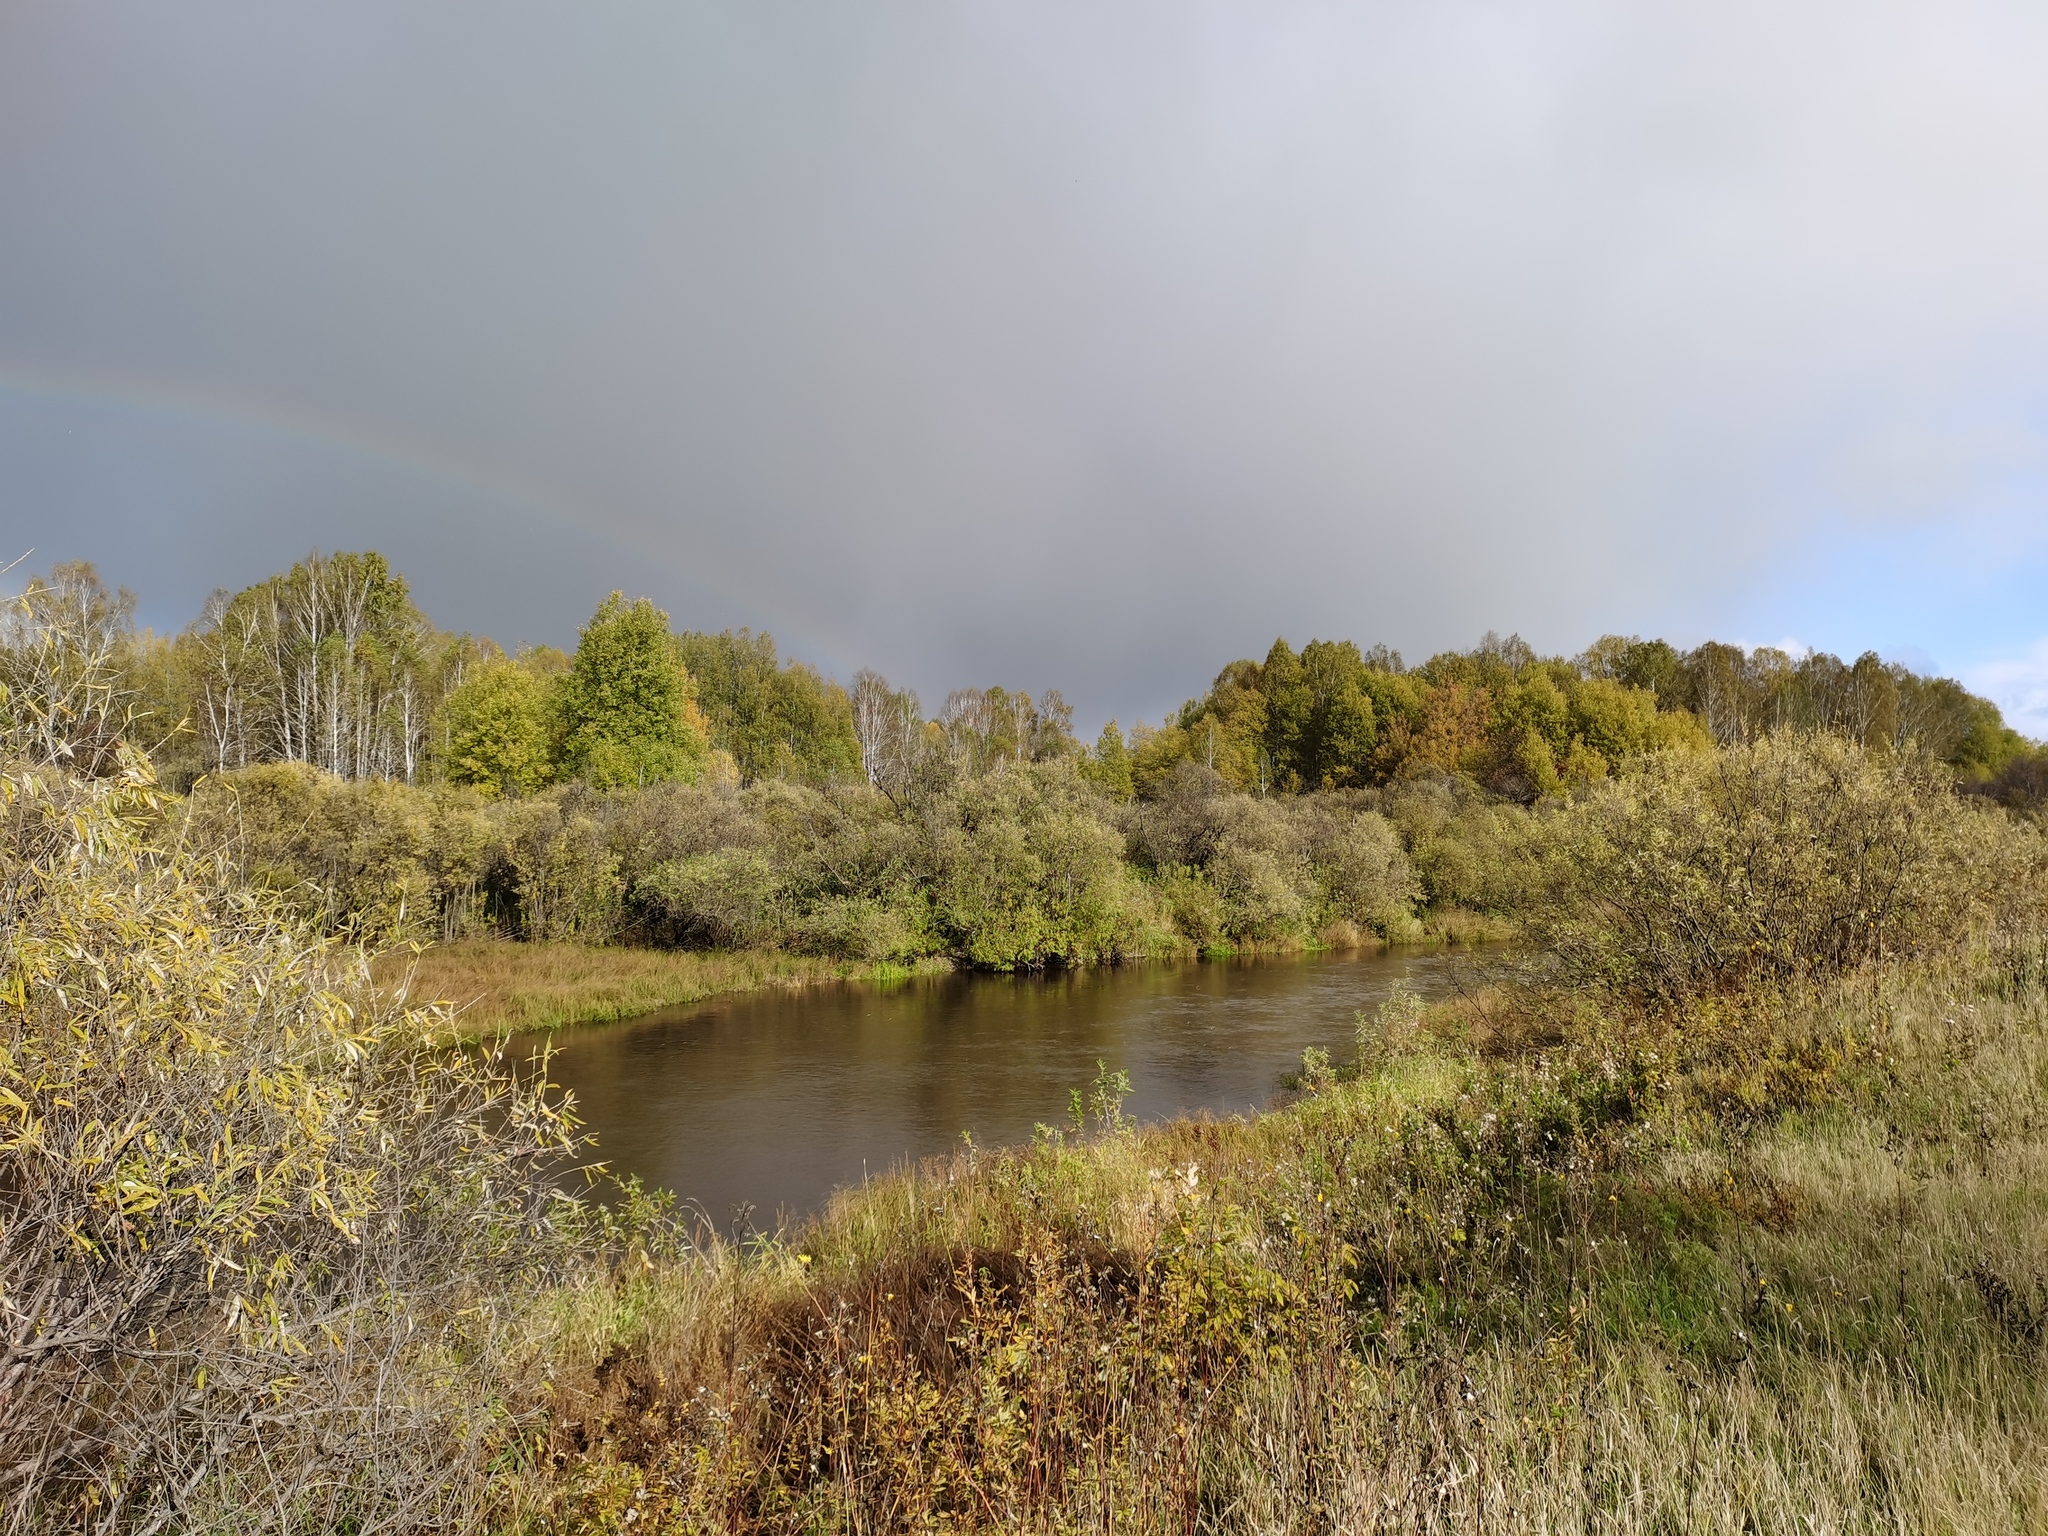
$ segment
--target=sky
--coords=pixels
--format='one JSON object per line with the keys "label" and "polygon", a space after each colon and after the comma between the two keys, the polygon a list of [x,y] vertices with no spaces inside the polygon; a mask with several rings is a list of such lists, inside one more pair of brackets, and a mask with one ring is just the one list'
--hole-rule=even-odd
{"label": "sky", "polygon": [[1391,643],[1413,660],[1497,630],[1567,654],[1609,631],[1883,653],[1985,690],[2031,735],[2048,732],[2048,7],[2014,4],[1288,0],[547,0],[247,0],[0,0],[0,559],[93,559],[159,631],[183,628],[211,589],[255,582],[315,548],[384,550],[435,622],[516,643],[564,643],[610,589],[655,597],[683,628],[755,627],[842,680],[870,665],[937,702],[956,686],[1060,687],[1084,724],[1156,718],[1276,635]]}

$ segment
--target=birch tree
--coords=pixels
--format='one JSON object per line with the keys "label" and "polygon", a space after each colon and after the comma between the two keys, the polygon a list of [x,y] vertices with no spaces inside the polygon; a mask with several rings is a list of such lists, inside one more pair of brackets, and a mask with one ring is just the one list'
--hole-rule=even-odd
{"label": "birch tree", "polygon": [[911,780],[924,740],[925,729],[920,702],[914,691],[893,689],[882,675],[868,668],[855,675],[852,699],[854,731],[860,747],[862,768],[870,783],[893,797],[898,797]]}
{"label": "birch tree", "polygon": [[280,760],[307,763],[344,778],[418,778],[431,717],[448,686],[447,648],[411,602],[407,584],[377,552],[316,554],[284,573],[233,595],[216,591],[187,638],[199,678],[195,712],[209,769]]}

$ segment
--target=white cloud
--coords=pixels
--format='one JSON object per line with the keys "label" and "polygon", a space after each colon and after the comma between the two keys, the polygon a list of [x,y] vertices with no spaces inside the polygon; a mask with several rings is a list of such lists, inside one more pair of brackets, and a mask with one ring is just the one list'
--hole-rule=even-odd
{"label": "white cloud", "polygon": [[2035,739],[2048,738],[2048,638],[2041,639],[2020,656],[1989,662],[1970,670],[1965,679],[1969,686],[1998,704],[2010,725]]}

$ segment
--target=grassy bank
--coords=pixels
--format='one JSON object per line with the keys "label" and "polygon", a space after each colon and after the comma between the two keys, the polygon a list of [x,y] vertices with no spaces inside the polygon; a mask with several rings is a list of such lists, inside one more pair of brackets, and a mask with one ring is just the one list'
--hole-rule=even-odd
{"label": "grassy bank", "polygon": [[2048,1007],[2040,990],[1956,967],[1870,973],[1821,993],[1701,1011],[1650,1039],[1522,1015],[1512,996],[1437,1010],[1420,1028],[1397,1009],[1363,1033],[1357,1075],[1260,1120],[1128,1128],[1102,1097],[1090,1127],[1023,1151],[967,1154],[843,1196],[820,1221],[773,1246],[636,1263],[560,1299],[552,1441],[530,1489],[534,1522],[561,1530],[1061,1529],[1200,1530],[2010,1531],[2048,1526]]}
{"label": "grassy bank", "polygon": [[[413,1003],[446,1002],[457,1008],[456,1027],[465,1038],[486,1037],[502,1031],[553,1030],[573,1024],[610,1022],[723,994],[773,987],[797,987],[838,980],[889,980],[951,972],[953,963],[940,956],[900,964],[844,961],[772,950],[700,951],[553,942],[466,940],[384,954],[372,966],[378,984]],[[1454,910],[1419,921],[1401,947],[1476,946],[1510,941],[1515,930],[1503,921]],[[1216,948],[1213,957],[1243,954],[1291,955],[1314,949],[1378,951],[1389,947],[1369,931],[1346,925],[1327,930],[1315,940]]]}
{"label": "grassy bank", "polygon": [[850,979],[887,979],[950,970],[948,961],[923,961],[912,967],[834,960],[770,951],[708,952],[537,942],[471,940],[384,955],[373,968],[379,985],[394,993],[403,988],[412,1004],[443,1000],[456,1007],[455,1026],[466,1037],[484,1037],[503,1031],[550,1030],[574,1023],[611,1021],[728,993]]}

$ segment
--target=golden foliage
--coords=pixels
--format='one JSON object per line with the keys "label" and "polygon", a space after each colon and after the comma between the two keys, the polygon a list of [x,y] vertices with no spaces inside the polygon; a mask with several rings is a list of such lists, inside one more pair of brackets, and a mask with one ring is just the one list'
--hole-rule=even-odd
{"label": "golden foliage", "polygon": [[224,865],[160,835],[163,808],[143,760],[124,751],[120,772],[86,782],[17,761],[0,773],[0,1332],[0,1529],[47,1531],[202,1525],[231,1511],[238,1529],[474,1520],[481,1486],[460,1474],[500,1443],[513,1406],[488,1359],[527,1298],[554,1272],[580,1219],[539,1177],[574,1149],[573,1127],[543,1097],[480,1057],[426,1050],[440,1018],[379,1005],[354,953],[315,939],[273,896],[238,884]]}

